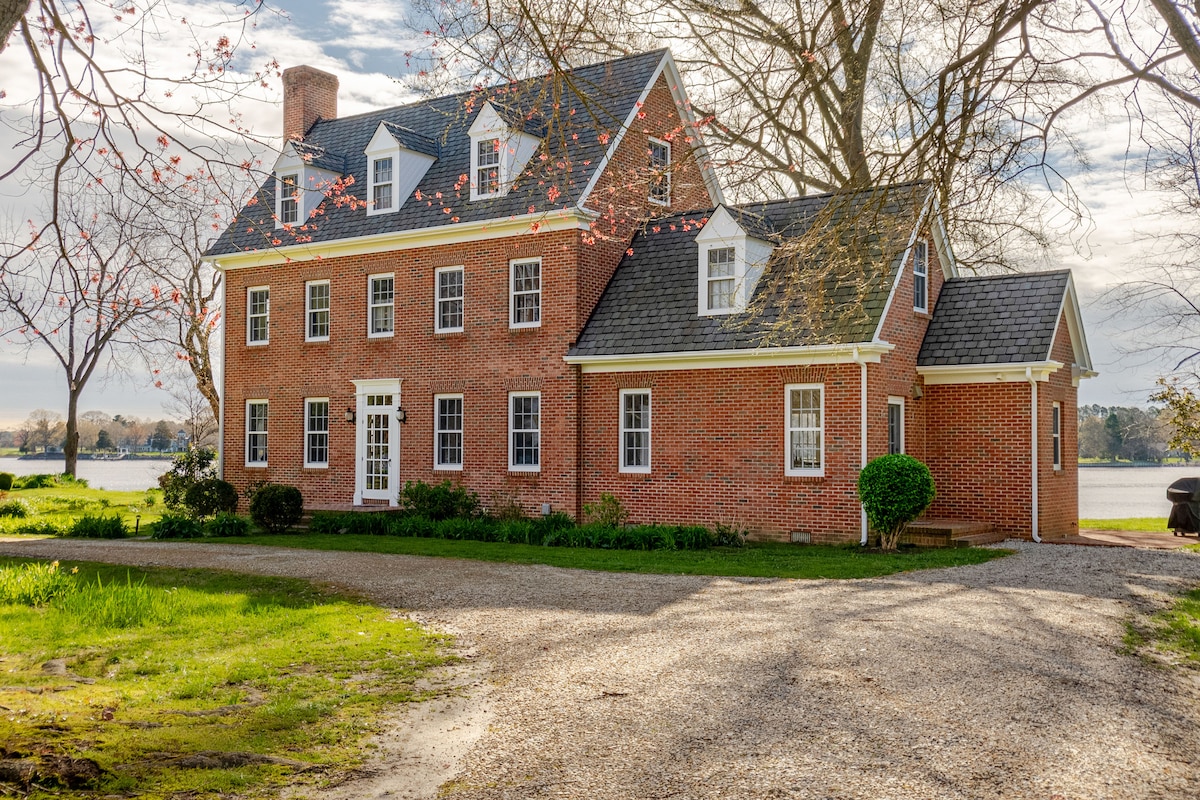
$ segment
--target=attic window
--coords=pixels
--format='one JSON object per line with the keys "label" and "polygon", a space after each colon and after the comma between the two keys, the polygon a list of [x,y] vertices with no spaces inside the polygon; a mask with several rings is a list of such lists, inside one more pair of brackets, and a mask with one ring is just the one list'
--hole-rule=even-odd
{"label": "attic window", "polygon": [[280,186],[278,216],[282,224],[293,224],[298,222],[299,214],[298,189],[298,174],[289,174],[281,176],[278,180]]}
{"label": "attic window", "polygon": [[500,192],[500,141],[497,137],[476,142],[476,191],[479,196],[491,196]]}
{"label": "attic window", "polygon": [[923,240],[919,240],[914,243],[913,256],[913,296],[914,310],[918,312],[926,312],[928,308],[928,256],[927,243]]}
{"label": "attic window", "polygon": [[736,279],[736,256],[734,247],[715,247],[707,250],[706,292],[707,312],[715,313],[732,311],[734,307]]}
{"label": "attic window", "polygon": [[373,211],[378,212],[393,210],[393,161],[391,157],[373,159],[372,171],[372,189]]}
{"label": "attic window", "polygon": [[661,205],[670,205],[671,181],[670,171],[671,159],[670,143],[650,137],[648,141],[648,166],[651,174],[648,192],[648,198],[650,202]]}

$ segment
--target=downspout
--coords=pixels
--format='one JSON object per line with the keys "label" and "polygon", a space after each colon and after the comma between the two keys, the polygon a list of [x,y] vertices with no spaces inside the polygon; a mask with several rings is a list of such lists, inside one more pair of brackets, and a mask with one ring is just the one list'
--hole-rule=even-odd
{"label": "downspout", "polygon": [[[867,464],[867,430],[868,426],[867,407],[867,365],[865,360],[861,357],[858,346],[854,346],[853,359],[860,367],[860,472]],[[865,508],[860,505],[860,546],[866,546],[868,542],[868,523]]]}
{"label": "downspout", "polygon": [[225,275],[222,269],[221,278],[219,305],[221,316],[219,321],[221,342],[220,365],[220,388],[218,392],[218,432],[217,455],[217,476],[224,481],[226,476],[224,472],[225,458],[225,410],[226,394],[225,373],[227,369],[227,336],[225,332],[225,313],[226,309],[225,298]]}
{"label": "downspout", "polygon": [[1026,377],[1031,387],[1031,459],[1032,481],[1032,497],[1031,510],[1032,514],[1031,527],[1032,540],[1038,543],[1042,541],[1039,535],[1038,470],[1038,396],[1037,383],[1032,373],[1032,368],[1026,366]]}

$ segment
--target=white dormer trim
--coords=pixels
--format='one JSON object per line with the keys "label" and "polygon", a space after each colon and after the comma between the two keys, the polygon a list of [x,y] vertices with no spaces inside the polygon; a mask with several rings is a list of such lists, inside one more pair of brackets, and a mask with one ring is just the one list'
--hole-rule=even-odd
{"label": "white dormer trim", "polygon": [[[468,130],[471,142],[470,149],[470,199],[474,201],[504,196],[542,143],[539,137],[511,127],[500,115],[491,102],[485,102]],[[480,178],[480,170],[494,167],[496,171],[495,191],[488,191],[490,181]],[[490,142],[495,142],[494,150],[487,146],[486,154],[495,153],[495,164],[481,163],[481,146]]]}
{"label": "white dormer trim", "polygon": [[[436,158],[428,154],[414,151],[404,147],[383,121],[377,127],[364,153],[367,159],[366,173],[367,183],[367,203],[366,214],[370,216],[397,212],[413,193]],[[383,207],[376,205],[376,186],[390,185],[390,204]],[[376,181],[377,164],[381,164],[387,160],[391,159],[390,180]]]}
{"label": "white dormer trim", "polygon": [[[719,206],[713,213],[696,238],[698,249],[697,276],[697,312],[699,316],[717,316],[745,311],[773,250],[772,244],[746,232],[732,214],[723,206]],[[710,288],[719,282],[732,285],[730,291],[731,302],[727,305],[717,306],[710,304]],[[720,258],[715,254],[726,250],[731,251],[731,269],[725,268],[725,275],[717,276],[710,274],[710,257]]]}
{"label": "white dormer trim", "polygon": [[[275,191],[274,216],[276,229],[287,227],[304,225],[324,199],[326,191],[342,176],[337,172],[317,167],[298,153],[293,142],[287,142],[277,159],[273,169],[276,184]],[[296,220],[284,222],[283,216],[285,195],[284,188],[284,179],[292,175],[296,176]]]}

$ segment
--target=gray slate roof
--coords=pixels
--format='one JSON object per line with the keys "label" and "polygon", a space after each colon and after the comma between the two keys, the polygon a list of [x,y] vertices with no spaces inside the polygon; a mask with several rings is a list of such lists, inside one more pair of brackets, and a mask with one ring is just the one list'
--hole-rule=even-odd
{"label": "gray slate roof", "polygon": [[[375,112],[315,122],[306,135],[305,145],[322,150],[321,164],[340,164],[355,181],[347,193],[365,201],[368,186],[366,148],[380,122],[388,122],[390,130],[406,147],[437,156],[417,188],[422,200],[410,195],[396,213],[369,215],[358,204],[324,201],[322,213],[314,217],[304,234],[316,242],[492,219],[503,219],[531,212],[544,212],[576,205],[609,146],[606,142],[619,130],[666,53],[665,49],[573,69],[561,82],[542,78],[443,97]],[[505,196],[471,203],[468,185],[459,179],[470,172],[470,139],[467,131],[485,102],[490,100],[504,119],[523,123],[524,130],[543,136],[549,157],[544,163],[535,155],[528,170]],[[275,206],[275,180],[269,177],[254,198],[208,251],[210,256],[267,248],[277,234],[271,216]],[[558,195],[551,201],[550,187],[558,188]]]}
{"label": "gray slate roof", "polygon": [[1051,358],[1051,348],[1060,310],[1069,281],[1070,271],[1060,271],[984,277],[963,277],[951,279],[944,283],[918,357],[918,366],[1001,364],[1044,361]]}
{"label": "gray slate roof", "polygon": [[[730,210],[745,220],[763,220],[755,226],[760,236],[768,230],[785,245],[776,251],[778,257],[787,247],[787,243],[821,231],[813,228],[815,223],[835,233],[831,236],[815,236],[813,247],[789,258],[775,257],[760,280],[749,313],[706,317],[698,316],[698,247],[695,238],[712,210],[654,220],[634,237],[629,253],[623,259],[570,354],[574,356],[594,356],[750,349],[759,347],[871,341],[882,316],[901,254],[928,193],[924,183],[909,183],[848,195],[822,195],[744,205]],[[863,246],[860,262],[826,269],[828,252],[848,238]],[[797,297],[819,299],[814,314],[793,313]],[[811,286],[796,286],[805,282],[820,284],[814,292]]]}

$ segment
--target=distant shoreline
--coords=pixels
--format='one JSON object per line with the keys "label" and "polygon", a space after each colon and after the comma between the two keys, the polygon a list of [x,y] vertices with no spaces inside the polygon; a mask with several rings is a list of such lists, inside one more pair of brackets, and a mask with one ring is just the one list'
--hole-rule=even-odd
{"label": "distant shoreline", "polygon": [[1079,463],[1078,468],[1146,468],[1194,468],[1200,471],[1200,461],[1189,463],[1170,463],[1170,464],[1151,462],[1097,462]]}
{"label": "distant shoreline", "polygon": [[[0,456],[0,459],[9,459],[27,461],[62,461],[66,458],[61,454],[28,454],[15,456]],[[127,454],[121,461],[171,461],[174,456],[167,454]],[[77,460],[110,460],[105,458],[96,458],[98,454],[82,453],[77,456]]]}

